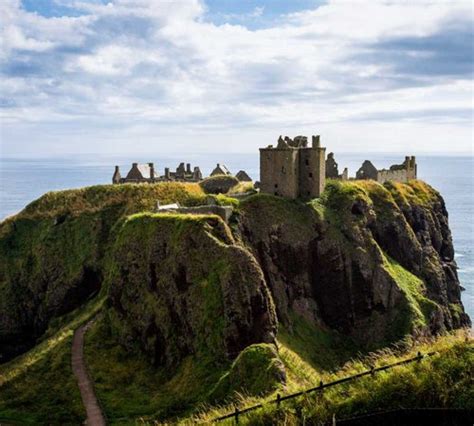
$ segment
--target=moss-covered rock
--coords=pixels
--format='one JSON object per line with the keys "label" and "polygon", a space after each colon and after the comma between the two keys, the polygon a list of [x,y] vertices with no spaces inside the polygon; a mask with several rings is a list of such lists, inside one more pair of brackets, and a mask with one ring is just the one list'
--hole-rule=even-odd
{"label": "moss-covered rock", "polygon": [[255,396],[262,396],[271,392],[286,382],[286,375],[284,366],[274,346],[267,344],[254,344],[244,349],[235,360],[227,373],[223,375],[212,392],[210,398],[215,401],[220,401],[234,397],[240,394]]}
{"label": "moss-covered rock", "polygon": [[[466,314],[459,315],[459,310],[463,311],[459,296],[459,282],[455,273],[452,243],[443,202],[439,195],[426,184],[416,181],[405,184],[388,184],[384,186],[372,181],[329,181],[321,198],[306,204],[265,195],[257,195],[240,203],[240,227],[242,238],[258,259],[274,299],[279,319],[290,331],[296,314],[315,326],[325,326],[350,336],[360,343],[374,345],[395,341],[410,333],[430,334],[470,324]],[[451,304],[460,307],[454,311]]]}
{"label": "moss-covered rock", "polygon": [[33,346],[38,338],[45,332],[51,320],[75,309],[100,290],[104,274],[105,261],[114,240],[113,228],[124,216],[140,211],[155,210],[156,201],[169,202],[192,203],[205,196],[198,184],[161,183],[160,184],[108,185],[48,193],[32,203],[17,215],[7,219],[0,224],[0,363]]}
{"label": "moss-covered rock", "polygon": [[111,301],[110,319],[112,326],[122,343],[131,349],[137,346],[148,355],[155,365],[175,365],[190,354],[200,357],[210,357],[218,362],[235,357],[247,346],[253,343],[272,342],[276,334],[276,319],[271,298],[266,286],[262,272],[251,254],[243,248],[235,244],[227,227],[218,217],[206,216],[155,214],[142,214],[133,216],[126,220],[119,231],[111,264],[111,272],[108,277]]}

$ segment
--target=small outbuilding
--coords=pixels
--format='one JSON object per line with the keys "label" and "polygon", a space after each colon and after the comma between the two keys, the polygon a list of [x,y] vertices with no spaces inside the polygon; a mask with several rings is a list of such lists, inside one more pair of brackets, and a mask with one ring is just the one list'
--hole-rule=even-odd
{"label": "small outbuilding", "polygon": [[221,175],[230,176],[231,174],[229,170],[225,165],[218,163],[217,164],[215,169],[211,172],[210,176],[214,176]]}
{"label": "small outbuilding", "polygon": [[252,180],[250,176],[243,170],[240,170],[236,175],[235,177],[241,182],[252,182]]}

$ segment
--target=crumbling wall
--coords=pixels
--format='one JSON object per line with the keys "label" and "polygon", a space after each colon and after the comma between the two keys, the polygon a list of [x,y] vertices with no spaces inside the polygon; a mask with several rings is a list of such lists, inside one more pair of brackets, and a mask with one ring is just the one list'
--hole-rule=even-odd
{"label": "crumbling wall", "polygon": [[334,155],[332,152],[328,154],[326,161],[326,178],[331,178],[335,179],[339,177],[338,164],[335,160]]}
{"label": "crumbling wall", "polygon": [[408,181],[407,171],[405,170],[390,170],[382,169],[377,172],[377,179],[376,177],[377,182],[382,183],[389,181],[401,182],[403,183]]}
{"label": "crumbling wall", "polygon": [[261,192],[292,198],[297,198],[299,194],[298,187],[298,163],[297,158],[298,150],[290,148],[276,148],[271,147],[260,149],[260,174],[261,172],[260,188]]}
{"label": "crumbling wall", "polygon": [[325,148],[304,148],[299,150],[299,196],[302,198],[314,198],[320,196],[324,189],[326,173],[325,162]]}

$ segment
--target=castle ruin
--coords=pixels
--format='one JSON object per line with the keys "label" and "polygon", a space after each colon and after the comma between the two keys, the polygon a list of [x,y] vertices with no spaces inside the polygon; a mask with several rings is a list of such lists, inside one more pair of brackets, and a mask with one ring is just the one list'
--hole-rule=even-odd
{"label": "castle ruin", "polygon": [[199,167],[195,167],[192,169],[190,163],[185,164],[184,162],[179,164],[175,172],[171,172],[169,168],[164,168],[164,175],[158,175],[155,170],[154,163],[138,164],[140,163],[132,163],[132,166],[125,178],[122,178],[120,173],[119,166],[115,166],[115,171],[112,180],[113,184],[128,183],[150,183],[168,181],[197,182],[201,181],[203,177]]}
{"label": "castle ruin", "polygon": [[390,166],[389,170],[385,169],[378,170],[369,160],[365,160],[362,165],[356,173],[356,179],[368,179],[375,180],[380,183],[383,183],[387,181],[406,182],[417,178],[417,171],[416,156],[406,156],[403,163]]}
{"label": "castle ruin", "polygon": [[328,154],[326,161],[326,178],[337,179],[348,180],[348,167],[344,168],[343,173],[339,175],[338,164],[335,160],[334,155],[332,152]]}
{"label": "castle ruin", "polygon": [[[287,136],[279,137],[276,148],[272,144],[265,148],[260,148],[260,181],[254,186],[262,192],[293,199],[299,198],[306,199],[319,197],[324,190],[327,179],[353,180],[348,175],[348,169],[344,168],[343,173],[339,173],[338,165],[332,152],[326,157],[326,148],[320,146],[320,135],[312,137],[311,146],[308,145],[308,138],[304,136],[297,136],[292,139]],[[173,173],[166,167],[162,176],[158,175],[153,163],[140,164],[134,163],[125,178],[121,177],[119,166],[115,166],[115,172],[112,179],[114,184],[129,183],[178,181],[183,182],[199,182],[203,180],[203,176],[199,167],[191,168],[191,164],[182,162]],[[377,169],[369,160],[365,160],[357,172],[355,179],[368,179],[383,183],[387,181],[406,182],[413,179],[417,179],[417,166],[415,156],[406,156],[404,163],[392,165],[389,169]],[[227,167],[222,164],[217,164],[210,176],[232,176]],[[235,175],[240,182],[252,182],[251,178],[245,171],[241,170]]]}
{"label": "castle ruin", "polygon": [[260,191],[293,199],[300,198],[310,198],[319,197],[324,189],[326,176],[325,149],[320,146],[320,136],[312,136],[312,145],[308,146],[307,136],[298,136],[293,139],[287,137],[283,138],[279,136],[277,147],[270,146],[260,149]]}

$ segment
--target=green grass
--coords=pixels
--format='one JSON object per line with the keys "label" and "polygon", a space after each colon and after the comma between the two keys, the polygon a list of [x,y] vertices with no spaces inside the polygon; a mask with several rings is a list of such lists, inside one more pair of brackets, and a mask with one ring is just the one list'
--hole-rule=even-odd
{"label": "green grass", "polygon": [[440,194],[428,184],[420,180],[412,180],[407,183],[391,182],[393,181],[386,182],[384,185],[392,195],[394,199],[400,207],[406,207],[412,205],[418,205],[426,207],[430,207],[434,203],[440,201]]}
{"label": "green grass", "polygon": [[334,331],[324,329],[320,326],[311,324],[302,317],[292,313],[291,318],[292,325],[291,330],[287,327],[281,325],[278,335],[278,340],[282,345],[295,353],[309,365],[318,370],[332,370],[338,368],[354,355],[360,349],[347,336],[343,336]]}
{"label": "green grass", "polygon": [[105,410],[108,420],[113,423],[118,422],[132,423],[140,418],[151,419],[173,418],[176,414],[190,413],[194,411],[198,405],[206,402],[209,395],[225,371],[223,367],[201,359],[197,361],[194,357],[188,356],[174,369],[153,367],[146,358],[139,353],[132,353],[128,352],[116,342],[106,320],[102,320],[93,325],[86,337],[85,353],[88,366],[95,384],[97,394]]}
{"label": "green grass", "polygon": [[18,374],[0,386],[0,420],[16,422],[23,424],[80,424],[84,420],[85,415],[78,387],[71,370],[71,349],[72,337],[68,336],[62,340],[27,369]]}
{"label": "green grass", "polygon": [[254,194],[245,199],[240,201],[239,213],[243,221],[247,222],[252,225],[251,232],[261,239],[268,236],[270,228],[274,228],[281,227],[282,231],[286,232],[285,237],[292,240],[297,241],[305,240],[308,235],[308,227],[312,227],[316,225],[317,219],[314,210],[299,200],[291,200],[267,194]]}
{"label": "green grass", "polygon": [[[474,390],[471,384],[471,378],[474,371],[474,346],[472,340],[467,341],[463,333],[442,336],[434,340],[382,350],[349,362],[335,373],[312,373],[306,365],[298,370],[305,372],[309,380],[302,381],[299,386],[288,386],[286,390],[279,391],[283,395],[312,386],[318,385],[320,379],[325,383],[377,367],[397,362],[415,356],[419,350],[423,353],[439,351],[437,355],[403,366],[398,367],[342,385],[327,389],[321,394],[317,392],[283,402],[281,410],[277,410],[274,404],[264,404],[275,397],[275,393],[265,398],[242,398],[237,404],[242,409],[263,402],[263,407],[240,417],[240,424],[265,425],[281,424],[298,425],[304,420],[311,424],[324,424],[332,421],[333,414],[338,418],[350,417],[378,410],[386,410],[400,408],[455,408],[474,409]],[[188,418],[187,423],[200,422],[204,423],[235,410],[233,405],[212,408],[197,417]],[[296,354],[292,354],[297,360],[294,365],[301,363]],[[234,424],[232,419],[221,424]],[[286,348],[281,356],[285,359]]]}
{"label": "green grass", "polygon": [[233,191],[231,190],[239,185],[238,179],[233,176],[223,175],[215,175],[202,180],[199,184],[203,191],[208,194],[226,194]]}
{"label": "green grass", "polygon": [[129,214],[134,212],[147,210],[152,211],[156,208],[156,202],[159,201],[163,204],[175,202],[185,205],[197,198],[200,199],[204,197],[204,193],[199,185],[195,183],[167,182],[152,184],[146,184],[98,185],[84,188],[53,192],[49,192],[30,204],[15,217],[52,217],[63,214],[81,214],[88,211],[95,212],[104,208],[119,205],[123,208],[123,214]]}
{"label": "green grass", "polygon": [[0,366],[0,420],[23,423],[42,424],[62,424],[80,423],[85,418],[85,414],[76,381],[72,373],[71,364],[71,347],[74,330],[96,315],[103,308],[104,298],[96,298],[83,307],[62,318],[56,319],[56,323],[46,334],[41,342],[28,352],[7,363]]}
{"label": "green grass", "polygon": [[254,182],[239,182],[239,183],[230,189],[229,192],[231,194],[243,194],[251,192],[255,192]]}
{"label": "green grass", "polygon": [[57,346],[62,344],[66,339],[70,339],[77,328],[95,316],[103,307],[105,301],[105,297],[97,297],[84,306],[69,314],[61,318],[57,318],[55,322],[33,349],[0,366],[0,388],[9,382],[20,376],[27,374],[30,368],[40,362],[51,353],[55,351]]}
{"label": "green grass", "polygon": [[426,290],[424,282],[419,278],[405,269],[394,260],[387,256],[384,267],[395,280],[398,286],[404,294],[406,298],[406,305],[400,309],[397,320],[395,322],[393,328],[394,338],[400,338],[407,334],[413,333],[417,330],[427,326],[432,312],[439,308],[437,304],[425,296]]}
{"label": "green grass", "polygon": [[360,200],[365,202],[367,204],[371,206],[372,202],[363,184],[361,184],[357,181],[346,181],[329,179],[326,184],[325,190],[321,196],[322,203],[328,208],[339,211],[346,211],[351,209],[353,202]]}
{"label": "green grass", "polygon": [[218,401],[231,400],[239,396],[243,393],[247,395],[257,396],[261,396],[269,393],[276,389],[280,388],[282,379],[285,373],[282,361],[279,358],[276,350],[274,346],[269,344],[255,344],[249,346],[242,351],[235,360],[230,368],[219,380],[215,387],[212,391],[210,397],[212,401]]}

